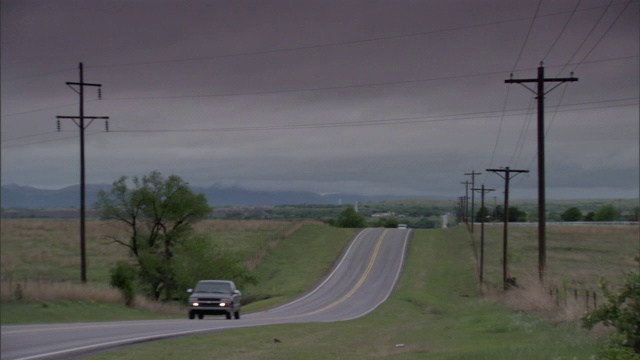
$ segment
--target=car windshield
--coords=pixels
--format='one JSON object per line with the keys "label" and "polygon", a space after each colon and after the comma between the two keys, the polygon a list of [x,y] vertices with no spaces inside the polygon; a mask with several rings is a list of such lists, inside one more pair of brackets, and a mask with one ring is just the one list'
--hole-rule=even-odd
{"label": "car windshield", "polygon": [[198,284],[196,287],[195,292],[204,293],[229,293],[231,292],[231,288],[229,284],[221,283],[206,283],[202,284]]}

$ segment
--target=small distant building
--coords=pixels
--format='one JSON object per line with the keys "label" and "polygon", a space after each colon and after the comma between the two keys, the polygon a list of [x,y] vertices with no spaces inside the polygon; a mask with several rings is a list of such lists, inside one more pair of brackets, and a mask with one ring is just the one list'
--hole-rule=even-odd
{"label": "small distant building", "polygon": [[396,216],[394,212],[385,212],[381,213],[375,213],[371,215],[371,217],[378,218],[394,217]]}

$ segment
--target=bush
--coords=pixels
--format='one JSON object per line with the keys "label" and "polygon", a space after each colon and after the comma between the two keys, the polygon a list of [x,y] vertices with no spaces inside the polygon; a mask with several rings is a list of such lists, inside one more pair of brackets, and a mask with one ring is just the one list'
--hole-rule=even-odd
{"label": "bush", "polygon": [[[601,305],[597,309],[583,317],[583,326],[590,329],[598,323],[602,323],[608,327],[610,326],[616,329],[621,339],[620,345],[631,348],[638,354],[640,354],[640,273],[632,273],[624,274],[624,282],[620,289],[616,292],[610,290],[606,281],[602,280],[600,287],[607,302]],[[640,262],[640,256],[636,256],[636,261]]]}
{"label": "bush", "polygon": [[614,336],[609,339],[597,349],[597,359],[608,360],[638,360],[639,358],[632,348],[621,346],[622,341],[616,336]]}
{"label": "bush", "polygon": [[136,271],[133,266],[124,261],[119,261],[114,268],[111,269],[111,278],[110,282],[111,286],[118,288],[121,292],[125,301],[125,305],[132,308],[135,293],[134,288],[134,283],[136,276]]}

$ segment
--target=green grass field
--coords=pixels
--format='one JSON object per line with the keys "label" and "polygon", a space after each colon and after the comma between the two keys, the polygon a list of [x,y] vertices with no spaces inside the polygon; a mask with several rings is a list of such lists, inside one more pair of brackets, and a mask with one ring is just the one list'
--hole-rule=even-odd
{"label": "green grass field", "polygon": [[[546,302],[547,311],[539,311],[537,306],[527,307],[507,299],[498,292],[481,297],[478,290],[473,246],[464,228],[460,226],[448,229],[415,231],[405,269],[395,292],[377,310],[363,318],[344,322],[282,325],[233,330],[211,334],[151,343],[101,355],[94,359],[170,359],[177,358],[208,359],[221,357],[235,359],[342,359],[365,358],[440,359],[591,359],[596,347],[595,336],[580,328],[574,316],[558,316],[559,311],[552,302]],[[68,299],[52,290],[62,286],[61,293],[73,294],[78,267],[75,222],[47,220],[17,220],[9,226],[3,220],[2,233],[2,301],[0,305],[1,324],[148,319],[184,316],[182,311],[143,311],[127,309],[118,305],[117,292],[107,287],[108,267],[127,254],[114,245],[102,245],[96,240],[87,248],[96,261],[90,262],[89,275],[93,297]],[[199,225],[203,231],[212,232],[228,247],[237,247],[249,259],[266,248],[255,268],[261,284],[245,290],[247,294],[265,299],[247,306],[246,311],[256,311],[288,301],[313,286],[330,268],[351,237],[356,233],[354,229],[339,229],[316,223],[297,224],[284,222],[221,222]],[[635,269],[632,259],[638,252],[638,227],[591,227],[548,227],[548,245],[549,283],[577,285],[596,289],[599,275],[605,275],[615,282],[621,272]],[[536,227],[510,227],[510,271],[525,288],[530,285],[524,280],[537,270]],[[499,284],[501,277],[501,227],[487,229],[486,276],[488,284]],[[16,281],[23,278],[40,279],[54,287],[40,291],[53,297],[46,299],[41,295],[18,302],[14,297]],[[94,224],[102,233],[92,233],[93,240],[103,238],[113,231],[100,222]],[[529,297],[527,302],[544,302],[541,297]],[[99,250],[104,246],[110,246],[112,251]],[[281,339],[281,343],[273,343],[274,336]],[[479,242],[479,227],[474,235]]]}
{"label": "green grass field", "polygon": [[[599,225],[582,226],[556,224],[547,226],[546,243],[546,276],[545,283],[548,288],[563,288],[597,290],[600,278],[604,278],[615,285],[620,278],[621,273],[636,270],[639,265],[633,260],[640,250],[640,228],[636,226],[621,226]],[[509,275],[517,278],[517,281],[526,286],[538,281],[538,238],[536,226],[509,225],[508,255]],[[485,278],[489,286],[498,287],[502,284],[503,228],[501,223],[485,227]],[[474,229],[474,238],[479,252],[481,232],[477,223]]]}
{"label": "green grass field", "polygon": [[[416,231],[404,272],[396,290],[388,300],[372,313],[360,319],[342,322],[280,325],[241,329],[152,343],[92,357],[92,359],[172,359],[177,357],[195,359],[349,359],[372,358],[427,359],[586,359],[596,350],[586,332],[573,323],[555,324],[540,317],[513,312],[501,305],[479,297],[473,273],[472,253],[461,229],[452,230],[424,230]],[[273,338],[281,339],[281,343],[274,343]]]}

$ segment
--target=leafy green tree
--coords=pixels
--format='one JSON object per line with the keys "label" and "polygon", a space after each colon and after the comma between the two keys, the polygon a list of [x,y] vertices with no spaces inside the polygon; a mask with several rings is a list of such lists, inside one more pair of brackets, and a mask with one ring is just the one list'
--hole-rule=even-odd
{"label": "leafy green tree", "polygon": [[476,221],[480,222],[482,221],[487,222],[491,221],[492,215],[493,215],[489,210],[487,207],[481,207],[478,211],[475,217]]}
{"label": "leafy green tree", "polygon": [[398,220],[394,218],[389,218],[391,219],[384,219],[384,227],[387,228],[397,228],[399,223],[399,221]]}
{"label": "leafy green tree", "polygon": [[[624,281],[622,287],[617,291],[610,290],[606,281],[602,280],[600,287],[607,301],[582,319],[584,327],[591,329],[598,323],[602,323],[608,327],[614,327],[623,340],[621,345],[628,347],[633,348],[636,354],[640,354],[640,273],[636,273],[632,272],[624,275]],[[636,261],[640,262],[640,256],[636,256]]]}
{"label": "leafy green tree", "polygon": [[351,228],[361,228],[366,227],[366,219],[362,215],[358,214],[352,206],[349,206],[341,213],[336,222],[336,227]]}
{"label": "leafy green tree", "polygon": [[583,220],[587,222],[595,221],[595,212],[591,211],[592,212],[586,213],[588,214],[584,216]]}
{"label": "leafy green tree", "polygon": [[597,211],[595,215],[595,221],[614,221],[618,219],[619,217],[619,211],[612,205],[605,205],[600,208]]}
{"label": "leafy green tree", "polygon": [[127,240],[112,238],[113,242],[128,247],[138,266],[142,288],[157,301],[163,292],[166,299],[171,299],[176,283],[172,265],[175,246],[185,242],[193,233],[193,224],[209,215],[212,211],[203,194],[194,194],[182,179],[174,175],[164,178],[157,170],[141,178],[133,177],[130,182],[125,176],[113,183],[112,189],[108,192],[101,191],[96,206],[100,211],[103,219],[109,219],[121,222],[128,228],[129,236]]}
{"label": "leafy green tree", "polygon": [[239,288],[243,288],[248,285],[253,285],[257,284],[257,279],[247,267],[237,254],[228,249],[223,248],[209,237],[202,235],[197,235],[176,247],[176,254],[174,260],[174,268],[176,280],[177,291],[178,297],[185,298],[188,296],[186,290],[193,287],[197,281],[204,279],[229,279],[234,281]]}
{"label": "leafy green tree", "polygon": [[583,217],[581,211],[576,207],[571,207],[561,214],[560,216],[563,221],[568,222],[581,221]]}
{"label": "leafy green tree", "polygon": [[513,207],[509,207],[508,220],[510,222],[523,222],[527,221],[527,213],[514,206]]}

